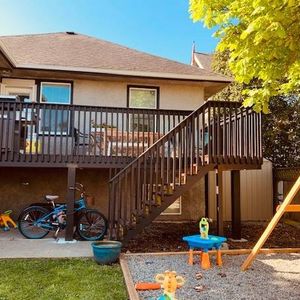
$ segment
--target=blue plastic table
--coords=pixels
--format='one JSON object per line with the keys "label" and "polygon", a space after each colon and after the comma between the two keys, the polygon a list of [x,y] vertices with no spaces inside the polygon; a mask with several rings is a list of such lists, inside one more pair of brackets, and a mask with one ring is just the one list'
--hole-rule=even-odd
{"label": "blue plastic table", "polygon": [[194,249],[200,249],[201,253],[201,264],[202,268],[206,269],[210,268],[210,263],[209,258],[208,251],[212,249],[216,249],[217,251],[217,263],[220,267],[222,264],[222,262],[220,249],[223,243],[227,241],[228,240],[224,237],[216,236],[212,235],[208,235],[208,239],[202,238],[201,238],[200,234],[196,234],[198,235],[187,236],[183,237],[183,241],[187,242],[189,247],[189,265],[193,265],[193,254]]}

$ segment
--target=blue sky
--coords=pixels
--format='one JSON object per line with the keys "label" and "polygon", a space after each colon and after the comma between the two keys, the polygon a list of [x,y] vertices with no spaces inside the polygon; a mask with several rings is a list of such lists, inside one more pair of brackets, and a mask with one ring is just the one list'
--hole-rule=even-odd
{"label": "blue sky", "polygon": [[188,8],[188,0],[0,0],[0,35],[7,35],[50,32],[73,31],[93,36],[121,44],[133,48],[186,63],[190,62],[192,42],[196,41],[196,50],[204,52],[213,52],[217,42],[212,36],[212,31],[205,29],[201,23],[193,23],[189,17]]}

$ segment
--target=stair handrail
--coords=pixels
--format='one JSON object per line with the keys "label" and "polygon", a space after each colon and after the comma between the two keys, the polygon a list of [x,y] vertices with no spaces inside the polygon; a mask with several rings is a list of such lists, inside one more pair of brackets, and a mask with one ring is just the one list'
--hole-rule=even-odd
{"label": "stair handrail", "polygon": [[133,165],[142,157],[147,153],[149,152],[159,144],[166,140],[168,136],[174,132],[184,124],[195,115],[196,115],[201,111],[207,108],[211,102],[212,103],[220,102],[223,104],[228,104],[232,105],[234,102],[234,104],[239,103],[241,104],[241,102],[233,101],[222,101],[208,100],[205,102],[199,107],[192,112],[185,118],[171,129],[166,134],[161,137],[156,141],[148,148],[137,157],[133,160],[108,181],[110,183],[112,182]]}
{"label": "stair handrail", "polygon": [[261,164],[261,115],[256,115],[252,109],[242,107],[240,102],[226,101],[215,101],[211,100],[204,103],[156,141],[147,149],[109,180],[109,204],[110,224],[109,228],[110,236],[123,236],[124,229],[128,226],[130,227],[137,222],[137,218],[148,214],[151,209],[160,203],[171,194],[176,196],[177,187],[187,184],[189,176],[197,175],[202,167],[211,167],[220,164]]}

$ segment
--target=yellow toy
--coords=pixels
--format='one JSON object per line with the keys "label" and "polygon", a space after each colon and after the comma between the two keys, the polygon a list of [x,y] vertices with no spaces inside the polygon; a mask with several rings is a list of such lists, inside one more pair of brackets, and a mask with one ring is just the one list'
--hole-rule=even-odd
{"label": "yellow toy", "polygon": [[208,239],[209,225],[209,220],[210,219],[202,217],[204,218],[201,218],[200,222],[199,223],[200,234],[201,238],[206,239]]}
{"label": "yellow toy", "polygon": [[175,293],[178,287],[182,287],[184,284],[184,278],[180,276],[176,276],[176,272],[174,271],[168,271],[168,270],[163,273],[165,274],[157,274],[155,278],[156,282],[160,283],[161,284],[161,288],[164,289],[163,295],[158,299],[163,299],[176,300],[175,295]]}
{"label": "yellow toy", "polygon": [[14,227],[12,228],[17,228],[17,226],[15,222],[14,222],[10,216],[10,214],[13,212],[10,210],[6,211],[4,213],[0,214],[0,225],[2,228],[3,226],[5,231],[8,231],[10,228],[8,224],[9,224]]}

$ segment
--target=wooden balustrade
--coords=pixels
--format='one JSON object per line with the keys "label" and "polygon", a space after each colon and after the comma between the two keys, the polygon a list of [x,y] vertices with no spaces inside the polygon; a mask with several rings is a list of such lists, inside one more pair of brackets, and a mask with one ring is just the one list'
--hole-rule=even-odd
{"label": "wooden balustrade", "polygon": [[64,166],[69,163],[99,167],[99,165],[121,167],[143,152],[162,136],[186,117],[191,111],[138,109],[55,104],[33,103],[0,102],[0,165],[16,166],[20,165],[43,166]]}
{"label": "wooden balustrade", "polygon": [[197,175],[201,168],[211,165],[243,165],[247,164],[260,165],[262,161],[261,140],[261,115],[255,113],[249,108],[243,108],[239,102],[215,101],[209,101],[193,112],[170,131],[159,139],[149,148],[129,164],[111,179],[109,190],[110,198],[109,202],[110,238],[122,239],[126,232],[135,227],[139,219],[147,220],[147,216],[168,197],[172,195],[174,200],[180,195],[180,186],[185,185],[188,176]]}

